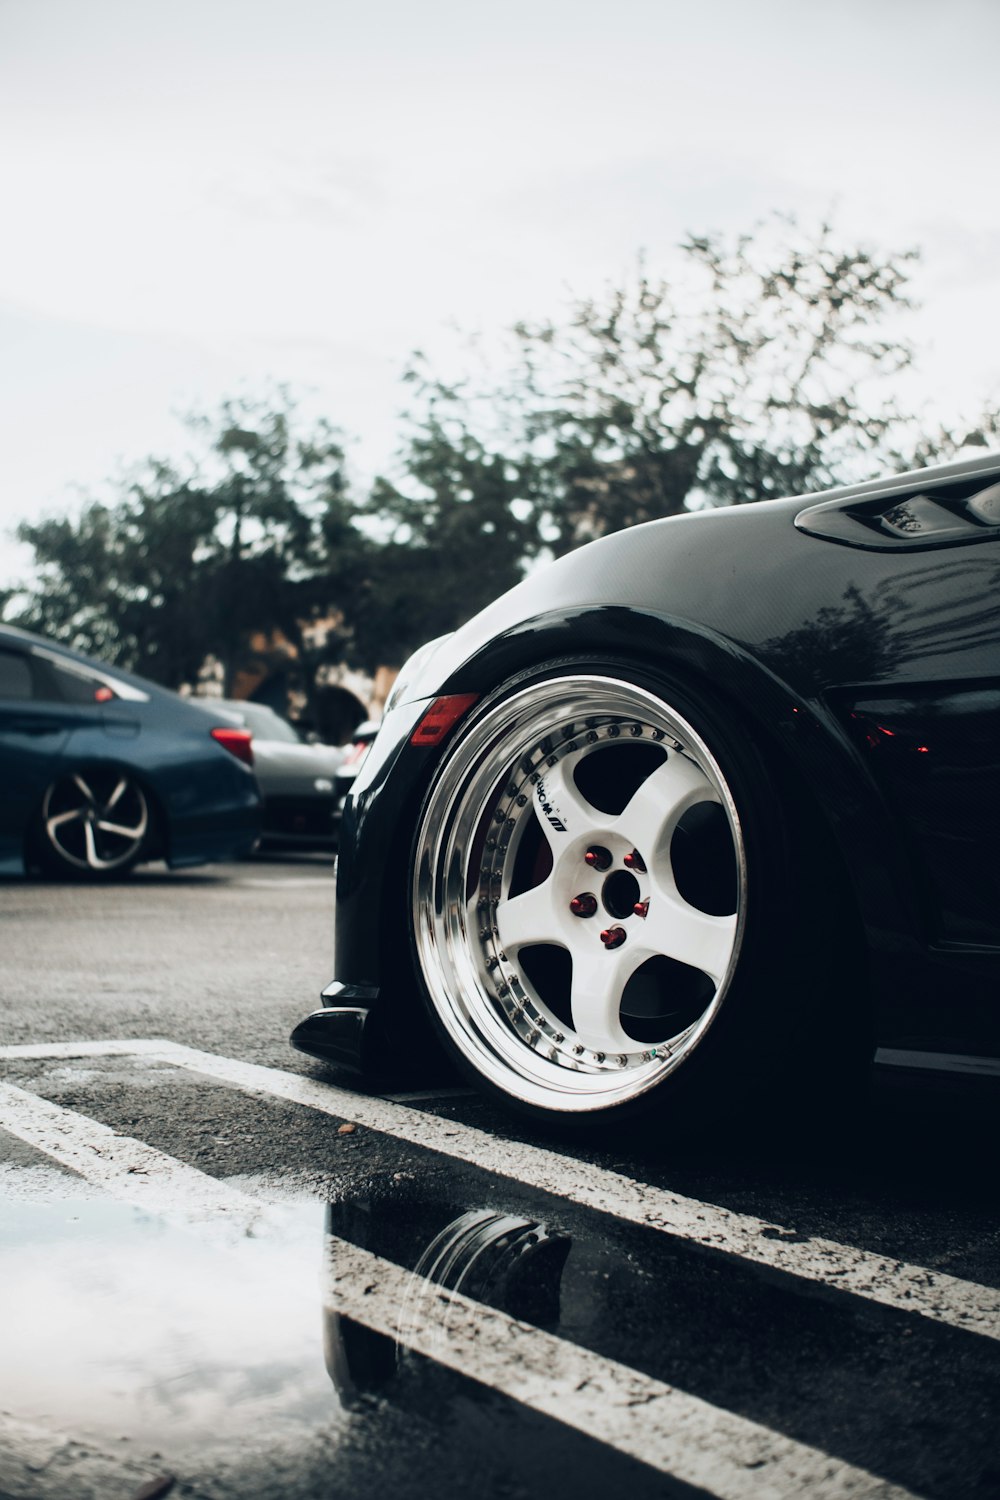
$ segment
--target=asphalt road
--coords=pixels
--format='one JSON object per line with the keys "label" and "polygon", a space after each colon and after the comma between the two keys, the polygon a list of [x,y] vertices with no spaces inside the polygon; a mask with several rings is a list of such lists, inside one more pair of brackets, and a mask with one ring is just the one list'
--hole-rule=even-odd
{"label": "asphalt road", "polygon": [[387,1095],[290,1051],[286,1037],[332,975],[332,862],[313,858],[259,861],[176,874],[155,867],[106,888],[10,881],[0,885],[3,1002],[0,1031],[0,1500],[123,1500],[169,1493],[204,1500],[323,1500],[343,1496],[719,1496],[728,1497],[1000,1497],[1000,1236],[997,1225],[997,1093],[983,1082],[881,1072],[852,1132],[812,1138],[792,1119],[783,1139],[755,1135],[712,1145],[645,1134],[597,1148],[568,1147],[517,1125],[465,1090],[437,1083]]}

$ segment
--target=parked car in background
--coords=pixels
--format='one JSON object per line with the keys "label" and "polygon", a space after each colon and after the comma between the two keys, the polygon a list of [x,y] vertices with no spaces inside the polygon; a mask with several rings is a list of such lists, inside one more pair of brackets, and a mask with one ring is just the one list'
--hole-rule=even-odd
{"label": "parked car in background", "polygon": [[26,632],[0,626],[0,874],[20,874],[31,868],[53,875],[104,878],[120,876],[142,861],[163,857],[172,868],[237,857],[253,849],[260,831],[260,796],[254,775],[251,733],[211,705],[183,699],[167,689]]}
{"label": "parked car in background", "polygon": [[304,742],[292,725],[268,706],[248,701],[225,699],[215,701],[224,713],[253,733],[254,766],[264,803],[261,846],[267,848],[333,849],[336,843],[337,776],[345,755],[343,748]]}
{"label": "parked car in background", "polygon": [[380,721],[370,719],[364,721],[358,726],[345,750],[336,778],[336,817],[338,825],[342,816],[345,801],[364,762],[380,727]]}

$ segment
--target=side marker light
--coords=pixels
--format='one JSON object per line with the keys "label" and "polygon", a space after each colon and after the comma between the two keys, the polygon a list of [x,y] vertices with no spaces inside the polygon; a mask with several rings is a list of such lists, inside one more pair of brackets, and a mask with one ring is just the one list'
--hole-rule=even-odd
{"label": "side marker light", "polygon": [[419,746],[438,746],[455,725],[478,700],[479,694],[444,695],[434,700],[425,712],[411,736],[410,743]]}

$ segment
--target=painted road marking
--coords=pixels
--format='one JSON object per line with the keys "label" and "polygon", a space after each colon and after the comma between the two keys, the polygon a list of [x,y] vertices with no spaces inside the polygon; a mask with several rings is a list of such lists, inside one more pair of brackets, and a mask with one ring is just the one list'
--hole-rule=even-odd
{"label": "painted road marking", "polygon": [[263,1228],[269,1213],[267,1206],[138,1140],[120,1135],[107,1126],[8,1083],[0,1083],[0,1127],[114,1197],[157,1215],[202,1229],[245,1236]]}
{"label": "painted road marking", "polygon": [[304,1076],[217,1056],[162,1039],[44,1044],[0,1048],[0,1059],[52,1060],[89,1057],[138,1056],[170,1063],[248,1091],[298,1104],[361,1125],[594,1210],[857,1297],[1000,1341],[1000,1290],[824,1238],[786,1239],[790,1231],[759,1218],[647,1185],[626,1176],[540,1147],[493,1136],[486,1132],[379,1098],[360,1095]]}
{"label": "painted road marking", "polygon": [[[502,1394],[655,1469],[706,1490],[723,1500],[761,1500],[761,1496],[794,1497],[807,1493],[819,1500],[912,1500],[912,1493],[799,1442],[434,1284],[338,1238],[327,1236],[323,1293],[328,1306],[392,1338],[405,1334],[407,1346]],[[258,1233],[277,1218],[271,1208],[152,1147],[10,1084],[0,1084],[0,1126],[120,1200],[185,1222],[198,1233],[210,1233],[216,1217],[228,1232]]]}
{"label": "painted road marking", "polygon": [[913,1493],[673,1387],[422,1278],[347,1242],[328,1236],[325,1292],[327,1306],[494,1390],[647,1465],[725,1500],[761,1500],[765,1497],[800,1497],[898,1500]]}

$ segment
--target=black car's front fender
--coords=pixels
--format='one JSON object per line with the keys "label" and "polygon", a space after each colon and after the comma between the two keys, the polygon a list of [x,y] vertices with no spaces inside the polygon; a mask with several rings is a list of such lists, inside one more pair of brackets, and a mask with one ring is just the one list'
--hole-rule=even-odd
{"label": "black car's front fender", "polygon": [[[899,858],[885,804],[858,751],[823,700],[807,700],[742,649],[690,624],[646,612],[606,606],[553,613],[521,624],[493,640],[440,686],[485,698],[500,685],[556,659],[659,670],[707,689],[780,768],[777,777],[802,815],[839,848],[838,869],[822,872],[826,882],[836,885],[850,869],[857,905],[873,947],[895,947],[916,941],[918,905],[905,861]],[[410,951],[409,873],[412,843],[421,805],[444,748],[413,745],[412,734],[435,697],[398,706],[388,714],[345,807],[337,878],[336,975],[340,988],[328,999],[377,1007],[391,1035],[407,1035],[414,1021],[422,1035]]]}

